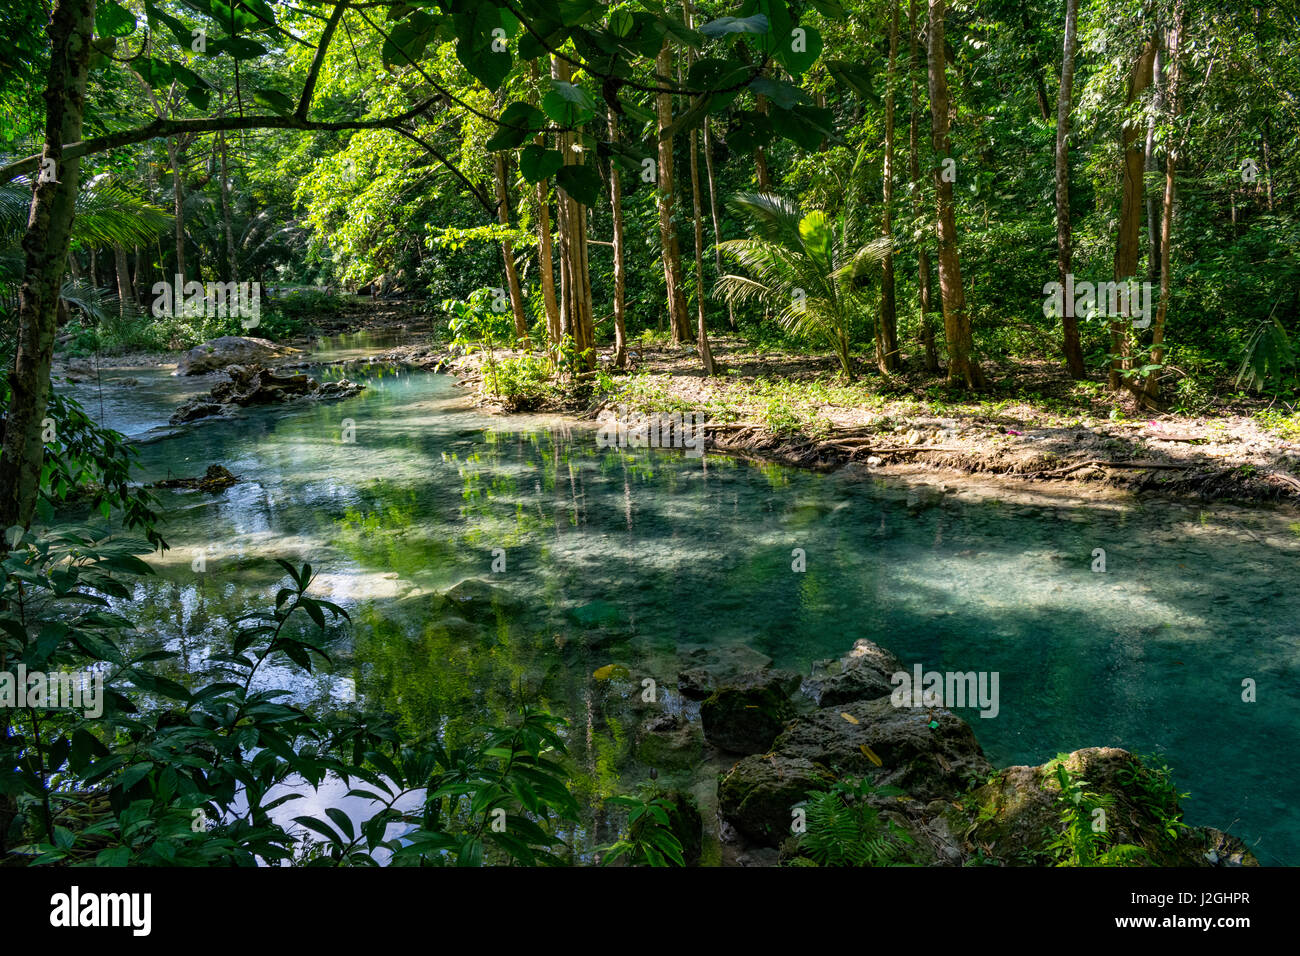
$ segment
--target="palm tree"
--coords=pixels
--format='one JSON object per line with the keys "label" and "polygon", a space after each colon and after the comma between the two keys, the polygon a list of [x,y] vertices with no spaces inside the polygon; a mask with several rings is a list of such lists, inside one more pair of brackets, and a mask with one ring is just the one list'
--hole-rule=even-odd
{"label": "palm tree", "polygon": [[854,320],[865,311],[864,292],[869,274],[883,261],[890,244],[881,238],[858,246],[853,241],[854,218],[851,207],[834,220],[820,209],[805,214],[791,201],[770,193],[742,193],[728,201],[728,208],[746,223],[749,238],[725,241],[718,245],[723,255],[742,266],[749,275],[728,274],[720,277],[716,290],[733,306],[757,300],[777,308],[777,322],[793,336],[823,341],[834,351],[847,378],[855,377],[850,353]]}
{"label": "palm tree", "polygon": [[[170,227],[173,219],[166,211],[137,197],[105,175],[91,180],[78,195],[72,229],[72,249],[146,245]],[[31,182],[19,179],[0,187],[0,314],[16,314],[24,261],[21,245],[32,200]],[[67,279],[62,286],[60,311],[76,307],[98,322],[121,311],[115,296],[93,288],[83,279]],[[2,328],[0,338],[7,338],[11,330]]]}

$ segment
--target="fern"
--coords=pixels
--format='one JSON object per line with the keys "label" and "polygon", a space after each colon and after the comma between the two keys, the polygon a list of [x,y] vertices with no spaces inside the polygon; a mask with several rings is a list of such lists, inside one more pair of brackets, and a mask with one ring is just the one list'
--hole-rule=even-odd
{"label": "fern", "polygon": [[878,808],[868,801],[871,796],[896,796],[901,792],[893,788],[876,789],[869,780],[846,778],[833,785],[829,790],[810,792],[805,805],[807,830],[799,837],[799,849],[820,866],[886,866],[905,862],[906,845],[915,843],[912,837],[881,815]]}

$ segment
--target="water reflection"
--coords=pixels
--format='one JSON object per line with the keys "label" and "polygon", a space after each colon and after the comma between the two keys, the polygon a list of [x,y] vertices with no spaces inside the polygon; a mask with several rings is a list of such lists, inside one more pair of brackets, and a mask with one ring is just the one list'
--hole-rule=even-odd
{"label": "water reflection", "polygon": [[[842,655],[857,637],[869,637],[928,669],[999,671],[1002,703],[996,720],[965,712],[994,764],[1041,762],[1064,750],[1098,744],[1166,754],[1189,801],[1188,822],[1230,828],[1254,842],[1265,861],[1300,861],[1299,772],[1289,758],[1300,717],[1295,695],[1296,516],[1273,511],[1068,501],[1042,505],[837,475],[827,476],[669,452],[599,449],[592,431],[568,429],[551,418],[496,420],[468,407],[450,377],[385,369],[359,397],[340,403],[248,410],[237,420],[205,423],[141,448],[145,480],[224,464],[244,480],[219,496],[163,491],[171,551],[131,602],[144,634],[183,655],[181,669],[193,673],[230,632],[229,621],[268,603],[280,576],[275,557],[309,562],[321,572],[315,590],[351,611],[353,626],[330,633],[334,672],[288,684],[301,702],[338,708],[343,680],[353,680],[362,702],[394,712],[415,732],[435,730],[453,743],[512,716],[521,694],[570,719],[579,796],[586,801],[632,789],[650,770],[631,754],[639,723],[668,709],[695,716],[674,691],[677,672],[692,652],[740,644],[805,673],[814,660]],[[707,819],[718,761],[694,756],[660,775],[701,795]],[[1258,681],[1261,704],[1242,704],[1239,687],[1246,676]],[[625,666],[630,679],[599,680],[593,673],[609,663]],[[594,843],[610,837],[593,816],[582,836]],[[1089,570],[1095,547],[1108,551],[1107,574]],[[656,681],[658,700],[643,703],[641,681]],[[794,548],[806,552],[806,572],[791,571]],[[355,422],[355,444],[343,441],[344,418]],[[207,570],[191,570],[200,551]],[[503,550],[505,571],[491,570]]]}

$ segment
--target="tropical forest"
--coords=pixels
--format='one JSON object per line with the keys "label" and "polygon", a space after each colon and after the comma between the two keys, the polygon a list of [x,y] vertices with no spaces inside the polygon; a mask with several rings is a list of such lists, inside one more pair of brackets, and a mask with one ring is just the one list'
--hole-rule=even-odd
{"label": "tropical forest", "polygon": [[[1141,870],[1179,867],[1195,887],[1225,892],[1259,869],[1300,865],[1300,657],[1300,4],[1287,0],[0,0],[0,871],[9,889],[43,886],[37,923],[148,928],[149,916],[90,893],[97,874],[174,867],[320,874],[331,868],[913,868],[978,892],[977,868]],[[1127,890],[1102,916],[1169,917],[1165,904]],[[1245,905],[1189,909],[1191,925],[1250,925]]]}

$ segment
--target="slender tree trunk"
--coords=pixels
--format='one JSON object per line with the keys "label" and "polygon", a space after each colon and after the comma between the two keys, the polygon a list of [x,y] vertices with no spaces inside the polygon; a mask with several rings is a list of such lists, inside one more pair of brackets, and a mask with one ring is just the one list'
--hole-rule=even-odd
{"label": "slender tree trunk", "polygon": [[[698,163],[698,140],[697,131],[692,129],[689,134],[689,163],[692,197],[694,244],[694,257],[697,285],[697,346],[706,376],[714,376],[715,368],[707,332],[704,290],[702,201]],[[694,26],[694,13],[691,3],[687,0],[685,8],[688,29]],[[688,49],[684,71],[688,74],[693,64],[693,53]],[[679,70],[679,81],[686,79]]]}
{"label": "slender tree trunk", "polygon": [[[587,217],[585,207],[560,187],[558,194],[561,208],[562,262],[562,290],[565,304],[562,313],[562,319],[567,316],[569,331],[582,358],[580,363],[584,369],[594,368],[594,321],[587,251]],[[580,133],[570,131],[556,134],[565,165],[582,165],[581,153],[573,149]],[[560,57],[552,57],[552,77],[562,82],[571,81],[571,65]]]}
{"label": "slender tree trunk", "polygon": [[[227,266],[229,273],[228,281],[239,282],[239,272],[233,231],[230,198],[230,184],[226,138],[224,132],[219,133],[220,185],[222,216],[227,258]],[[220,115],[224,115],[224,98],[219,90],[221,111]]]}
{"label": "slender tree trunk", "polygon": [[[687,301],[684,294],[680,247],[673,216],[674,208],[673,159],[673,137],[664,133],[673,122],[671,93],[656,94],[658,141],[658,157],[657,180],[659,199],[658,212],[672,342],[679,344],[690,339]],[[665,40],[656,59],[656,72],[663,82],[671,82],[671,45]]]}
{"label": "slender tree trunk", "polygon": [[[909,70],[911,103],[909,129],[909,170],[912,186],[912,205],[914,217],[919,221],[923,215],[922,188],[919,154],[919,104],[917,75],[921,68],[917,22],[917,0],[909,0],[910,65]],[[940,370],[931,315],[930,264],[929,251],[923,234],[917,245],[919,306],[920,310],[920,342],[923,348],[925,367],[930,373]]]}
{"label": "slender tree trunk", "polygon": [[[937,165],[934,172],[937,210],[940,290],[949,360],[947,377],[949,384],[981,389],[985,383],[983,372],[974,355],[973,340],[965,303],[957,239],[952,184],[944,179],[941,165]],[[934,151],[941,156],[949,155],[951,148],[949,133],[949,98],[944,47],[945,0],[929,0],[929,79]]]}
{"label": "slender tree trunk", "polygon": [[[556,298],[550,215],[550,191],[548,181],[544,179],[538,182],[536,189],[538,212],[539,263],[541,291],[547,317],[548,333],[552,346],[558,346],[562,339],[560,311]],[[531,72],[535,85],[539,78],[540,70],[534,61],[531,65]],[[536,141],[539,146],[545,146],[545,134],[538,134]]]}
{"label": "slender tree trunk", "polygon": [[[1126,281],[1136,275],[1138,266],[1142,208],[1144,161],[1144,143],[1141,137],[1141,122],[1131,120],[1124,122],[1122,136],[1122,197],[1117,245],[1114,263],[1114,278],[1116,282]],[[1129,332],[1130,318],[1126,316],[1112,317],[1110,329],[1112,360],[1109,378],[1110,387],[1115,390],[1121,386],[1124,372],[1130,368],[1131,340]],[[1145,43],[1129,77],[1126,107],[1134,103],[1150,83],[1157,40],[1154,36]]]}
{"label": "slender tree trunk", "polygon": [[175,274],[180,277],[181,287],[172,291],[177,301],[183,292],[186,274],[185,243],[185,231],[183,207],[183,188],[178,156],[178,150],[175,138],[169,137],[166,141],[169,161],[173,177],[176,265]]}
{"label": "slender tree trunk", "polygon": [[[758,192],[763,193],[771,192],[772,184],[764,146],[760,146],[755,149],[754,157]],[[768,111],[766,96],[756,94],[756,104],[757,112],[766,117]]]}
{"label": "slender tree trunk", "polygon": [[[1075,63],[1078,0],[1066,0],[1066,16],[1061,79],[1058,94],[1055,167],[1058,262],[1058,281],[1064,289],[1072,268],[1072,251],[1071,218],[1069,200],[1069,158],[1068,141],[1071,123],[1072,91]],[[1073,314],[1072,302],[1062,317],[1066,363],[1070,375],[1076,379],[1084,379],[1086,372],[1077,319]]]}
{"label": "slender tree trunk", "polygon": [[892,224],[895,134],[895,96],[894,89],[898,42],[899,12],[898,0],[893,0],[890,18],[890,41],[885,102],[885,143],[883,167],[883,200],[882,235],[890,244],[883,261],[882,276],[881,313],[876,332],[876,357],[877,365],[882,374],[897,370],[901,364],[898,346]]}
{"label": "slender tree trunk", "polygon": [[[1167,312],[1172,283],[1171,266],[1171,248],[1177,165],[1179,143],[1176,134],[1169,139],[1166,151],[1166,172],[1162,211],[1160,255],[1161,259],[1160,284],[1160,296],[1152,332],[1151,364],[1162,364],[1165,352],[1164,346]],[[1184,0],[1176,0],[1169,40],[1170,71],[1168,89],[1171,116],[1176,122],[1181,112],[1180,65],[1179,59],[1184,17]],[[1144,384],[1144,404],[1155,405],[1159,403],[1159,381],[1160,371],[1148,375]]]}
{"label": "slender tree trunk", "polygon": [[[1160,166],[1155,139],[1157,119],[1163,111],[1163,51],[1157,46],[1153,64],[1153,107],[1148,118],[1144,151],[1144,175],[1157,172]],[[1148,249],[1149,247],[1148,280],[1158,284],[1161,261],[1160,251],[1161,194],[1152,190],[1145,197]]]}
{"label": "slender tree trunk", "polygon": [[[513,246],[509,238],[502,238],[501,246],[508,287],[508,291],[513,314],[516,339],[526,343],[528,339],[528,323],[517,269],[514,259]],[[498,151],[494,157],[494,165],[496,192],[498,204],[498,221],[503,226],[509,227],[509,201],[506,154]]]}
{"label": "slender tree trunk", "polygon": [[36,503],[43,458],[43,423],[50,387],[50,368],[58,318],[61,284],[68,263],[71,229],[79,183],[79,159],[63,159],[63,145],[81,141],[88,64],[94,24],[94,0],[56,0],[49,28],[51,56],[45,95],[46,119],[42,169],[54,173],[38,177],[23,246],[25,265],[19,297],[18,344],[9,379],[11,392],[0,453],[0,529],[30,525]]}
{"label": "slender tree trunk", "polygon": [[126,250],[122,245],[116,244],[114,249],[119,301],[119,314],[124,317],[127,310],[135,303],[135,293],[132,285]]}
{"label": "slender tree trunk", "polygon": [[[616,159],[612,154],[609,158],[614,289],[615,351],[613,365],[618,368],[625,368],[627,356],[627,343],[625,313],[625,262],[624,221],[622,203],[621,176]],[[610,109],[608,119],[610,142],[618,142],[618,116]]]}
{"label": "slender tree trunk", "polygon": [[[720,248],[721,238],[719,209],[717,199],[713,166],[713,143],[710,119],[706,116],[704,122],[704,152],[714,239],[715,265],[717,275],[723,275],[722,255]],[[732,304],[728,300],[727,306],[729,327],[733,332],[737,328]]]}

